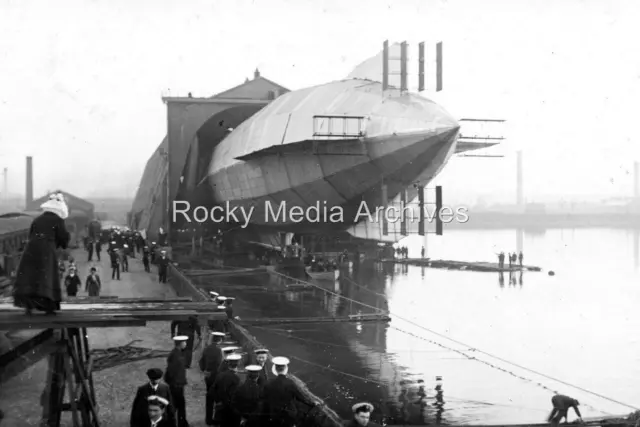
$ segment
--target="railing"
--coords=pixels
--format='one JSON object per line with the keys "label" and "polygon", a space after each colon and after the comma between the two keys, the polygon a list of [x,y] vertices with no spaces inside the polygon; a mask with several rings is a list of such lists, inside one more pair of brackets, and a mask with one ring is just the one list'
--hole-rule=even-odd
{"label": "railing", "polygon": [[474,143],[499,143],[505,140],[504,129],[506,121],[504,120],[488,119],[473,119],[465,118],[459,120],[461,127],[459,139],[459,142]]}
{"label": "railing", "polygon": [[365,123],[366,117],[362,116],[318,115],[313,117],[313,135],[314,139],[332,138],[335,139],[353,139],[360,138],[365,136]]}

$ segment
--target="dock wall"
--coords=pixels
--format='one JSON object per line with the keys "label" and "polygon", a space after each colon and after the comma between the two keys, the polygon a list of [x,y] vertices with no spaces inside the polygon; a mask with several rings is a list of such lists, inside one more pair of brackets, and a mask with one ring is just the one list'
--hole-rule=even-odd
{"label": "dock wall", "polygon": [[[169,269],[170,284],[176,293],[178,297],[190,297],[195,301],[209,301],[209,297],[206,293],[195,286],[182,272],[174,266],[170,264]],[[264,348],[250,332],[232,321],[230,323],[230,333],[247,352],[252,353],[255,349]],[[317,409],[313,418],[315,427],[342,427],[344,423],[335,411],[334,411],[324,404]],[[324,403],[322,399],[312,393],[303,381],[291,374],[287,376],[293,380],[301,394],[309,400]],[[304,414],[305,409],[301,409]],[[271,361],[271,354],[269,358]]]}

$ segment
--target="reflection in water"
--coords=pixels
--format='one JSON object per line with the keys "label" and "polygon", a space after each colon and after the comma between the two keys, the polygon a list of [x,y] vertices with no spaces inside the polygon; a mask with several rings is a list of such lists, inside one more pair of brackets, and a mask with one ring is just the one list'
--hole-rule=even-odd
{"label": "reflection in water", "polygon": [[[640,341],[631,339],[628,334],[612,334],[611,330],[636,330],[640,328],[640,314],[633,308],[640,297],[637,275],[630,266],[631,251],[637,266],[636,235],[633,249],[628,247],[629,234],[598,230],[579,230],[574,233],[549,231],[543,237],[524,234],[527,246],[526,263],[560,272],[554,279],[543,273],[527,272],[528,287],[524,289],[522,271],[508,276],[509,287],[520,285],[519,292],[504,292],[506,274],[498,274],[500,289],[496,289],[494,274],[433,269],[388,263],[354,263],[352,273],[345,268],[339,282],[303,290],[291,280],[272,276],[268,284],[270,292],[242,290],[242,285],[265,286],[266,277],[233,278],[238,285],[233,291],[238,299],[237,310],[240,317],[304,317],[371,313],[377,308],[390,311],[394,320],[389,323],[368,322],[278,325],[271,327],[248,327],[260,342],[292,360],[292,371],[344,418],[351,418],[350,406],[358,401],[371,401],[376,407],[372,421],[421,425],[428,423],[465,423],[488,424],[537,422],[545,417],[552,390],[570,393],[585,404],[585,416],[599,416],[601,411],[624,413],[627,409],[601,402],[589,395],[539,378],[530,379],[526,371],[512,375],[477,362],[482,355],[469,351],[469,347],[481,349],[542,372],[555,369],[560,354],[572,363],[562,367],[562,379],[577,385],[591,385],[593,390],[630,403],[637,403],[635,378],[640,377],[636,358],[640,351]],[[430,255],[448,259],[481,260],[493,257],[493,246],[513,247],[513,229],[506,232],[449,232],[445,238],[430,241]],[[474,362],[451,350],[453,344],[420,328],[408,326],[397,317],[403,317],[469,345],[454,348],[478,359]],[[584,343],[608,342],[607,346],[590,347],[586,358],[585,349],[562,338],[571,333]],[[563,302],[548,297],[555,294],[575,295],[574,308],[567,311]],[[434,382],[434,373],[448,377],[446,412],[442,384]],[[603,293],[599,283],[606,283],[607,304],[600,304]],[[215,287],[215,279],[203,278],[201,285]],[[589,369],[592,364],[609,367],[606,371]],[[419,253],[421,247],[406,243],[411,252]],[[599,316],[586,316],[596,306]],[[617,363],[610,365],[612,351]],[[337,289],[345,298],[332,295]],[[558,333],[550,335],[543,332],[552,329]]]}
{"label": "reflection in water", "polygon": [[519,274],[519,284],[521,288],[523,285],[523,271],[520,271]]}

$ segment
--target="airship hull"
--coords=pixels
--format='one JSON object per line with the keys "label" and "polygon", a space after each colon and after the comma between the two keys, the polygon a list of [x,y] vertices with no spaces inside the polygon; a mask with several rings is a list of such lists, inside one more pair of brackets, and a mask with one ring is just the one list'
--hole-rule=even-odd
{"label": "airship hull", "polygon": [[[251,213],[251,225],[295,232],[312,232],[335,231],[352,228],[364,203],[373,210],[383,204],[382,185],[386,187],[389,201],[418,181],[424,186],[440,171],[455,150],[459,126],[455,119],[430,100],[411,94],[383,94],[380,83],[353,79],[288,93],[243,123],[218,145],[212,155],[208,176],[215,200]],[[358,118],[362,126],[349,134],[339,130],[332,135],[314,130],[314,119],[318,115],[340,123],[340,117]],[[308,208],[317,207],[331,215],[315,220],[306,216]],[[292,209],[305,212],[302,217],[288,215]],[[286,215],[275,216],[282,207]],[[335,216],[342,211],[342,218]]]}

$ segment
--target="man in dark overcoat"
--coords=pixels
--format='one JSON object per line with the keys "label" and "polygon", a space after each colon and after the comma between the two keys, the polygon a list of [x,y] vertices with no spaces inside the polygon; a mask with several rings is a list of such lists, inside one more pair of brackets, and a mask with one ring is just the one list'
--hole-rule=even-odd
{"label": "man in dark overcoat", "polygon": [[186,370],[183,352],[186,346],[186,342],[189,338],[186,336],[173,336],[175,346],[167,358],[167,368],[165,372],[164,379],[169,386],[172,399],[175,407],[177,422],[177,427],[188,427],[186,415],[186,403],[185,399],[184,388],[187,384]]}
{"label": "man in dark overcoat", "polygon": [[169,386],[160,381],[163,375],[163,371],[157,368],[153,368],[146,371],[149,381],[138,388],[133,402],[130,420],[130,427],[142,427],[148,425],[148,420],[147,401],[149,396],[159,396],[170,402],[165,411],[165,415],[171,422],[172,427],[176,425],[174,408],[170,391]]}

